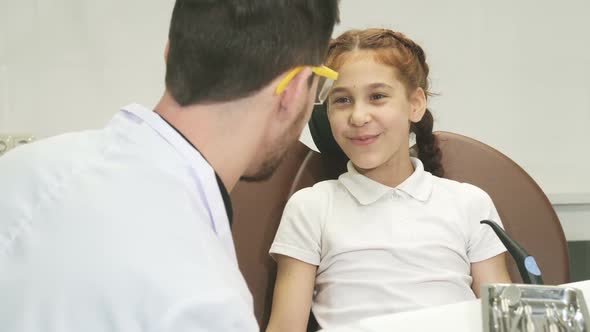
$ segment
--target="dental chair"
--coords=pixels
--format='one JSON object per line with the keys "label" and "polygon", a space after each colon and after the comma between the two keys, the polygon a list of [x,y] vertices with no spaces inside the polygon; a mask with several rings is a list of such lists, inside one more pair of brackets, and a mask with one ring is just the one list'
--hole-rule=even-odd
{"label": "dental chair", "polygon": [[[276,265],[268,253],[278,227],[283,209],[289,197],[298,190],[327,179],[335,179],[346,170],[347,159],[333,139],[324,113],[315,111],[309,126],[315,142],[322,153],[316,153],[299,142],[293,145],[283,163],[268,182],[258,183],[239,183],[231,195],[234,206],[235,219],[233,232],[239,264],[254,298],[255,313],[262,330],[266,328],[270,314],[276,270]],[[502,153],[483,143],[465,136],[448,132],[435,132],[442,154],[442,163],[445,171],[444,178],[470,183],[483,189],[490,195],[498,211],[506,232],[536,258],[546,284],[555,285],[569,282],[569,260],[566,240],[558,218],[547,197],[533,179],[518,165]],[[519,284],[522,280],[512,259],[507,257],[511,279]],[[318,329],[312,315],[308,331]]]}

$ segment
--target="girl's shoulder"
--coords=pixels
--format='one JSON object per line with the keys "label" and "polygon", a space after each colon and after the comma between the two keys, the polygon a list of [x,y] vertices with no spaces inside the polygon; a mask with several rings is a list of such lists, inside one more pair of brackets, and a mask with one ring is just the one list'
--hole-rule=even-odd
{"label": "girl's shoulder", "polygon": [[291,204],[294,202],[298,204],[312,205],[316,205],[324,203],[328,200],[332,200],[331,199],[334,193],[340,190],[341,184],[336,180],[327,180],[316,183],[311,187],[303,188],[294,193],[289,199],[289,203]]}
{"label": "girl's shoulder", "polygon": [[433,180],[433,192],[449,197],[452,197],[455,201],[463,202],[470,205],[476,203],[487,205],[491,200],[491,198],[487,192],[475,185],[464,182],[432,176]]}

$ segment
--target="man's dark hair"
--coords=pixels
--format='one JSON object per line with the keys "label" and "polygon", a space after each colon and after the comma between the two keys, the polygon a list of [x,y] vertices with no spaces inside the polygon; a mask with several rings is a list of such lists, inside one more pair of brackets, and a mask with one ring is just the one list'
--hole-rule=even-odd
{"label": "man's dark hair", "polygon": [[182,106],[198,103],[209,103],[234,100],[251,95],[269,83],[280,74],[293,67],[304,65],[318,65],[323,62],[334,25],[339,21],[338,0],[177,0],[173,10],[169,35],[169,50],[166,71],[166,87],[175,100]]}

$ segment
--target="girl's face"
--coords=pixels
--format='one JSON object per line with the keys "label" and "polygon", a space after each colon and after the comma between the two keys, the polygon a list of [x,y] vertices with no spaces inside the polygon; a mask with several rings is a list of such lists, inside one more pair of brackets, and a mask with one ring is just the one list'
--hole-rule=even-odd
{"label": "girl's face", "polygon": [[385,164],[396,156],[402,156],[409,159],[409,142],[410,122],[419,122],[425,112],[426,104],[426,98],[423,90],[419,88],[409,93],[404,85],[398,78],[397,68],[374,61],[373,51],[358,51],[349,55],[339,70],[339,78],[334,84],[328,98],[328,118],[336,141],[357,168],[364,170],[372,170]]}

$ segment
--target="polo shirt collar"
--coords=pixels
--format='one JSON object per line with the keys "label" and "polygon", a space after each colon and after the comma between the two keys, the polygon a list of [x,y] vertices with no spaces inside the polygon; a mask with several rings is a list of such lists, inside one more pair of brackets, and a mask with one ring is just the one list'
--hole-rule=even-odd
{"label": "polo shirt collar", "polygon": [[391,194],[396,191],[402,192],[415,199],[422,202],[427,201],[431,194],[432,190],[432,175],[424,170],[422,162],[418,159],[412,157],[411,160],[414,170],[411,176],[395,188],[384,185],[369,178],[359,173],[350,160],[347,165],[348,172],[341,175],[338,179],[356,199],[361,205],[369,205],[375,202],[387,194]]}

